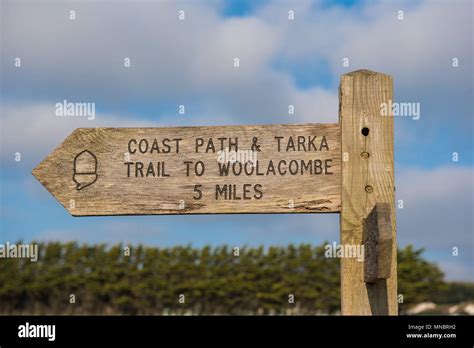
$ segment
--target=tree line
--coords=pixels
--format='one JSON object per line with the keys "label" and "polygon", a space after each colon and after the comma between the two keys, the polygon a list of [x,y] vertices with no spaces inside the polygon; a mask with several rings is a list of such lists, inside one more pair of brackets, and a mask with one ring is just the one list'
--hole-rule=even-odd
{"label": "tree line", "polygon": [[[303,244],[278,247],[242,247],[238,251],[228,246],[194,248],[190,246],[162,248],[141,245],[133,246],[121,245],[80,245],[74,242],[66,243],[39,243],[39,262],[31,262],[27,259],[0,259],[0,314],[99,314],[152,315],[175,314],[301,314],[305,315],[324,314],[337,314],[340,309],[340,267],[338,259],[324,257],[324,245],[316,246]],[[401,311],[413,304],[429,300],[449,301],[449,294],[457,300],[472,296],[472,283],[463,290],[450,288],[443,280],[443,274],[436,265],[423,259],[421,250],[408,246],[398,252],[399,292],[402,296],[400,306]]]}

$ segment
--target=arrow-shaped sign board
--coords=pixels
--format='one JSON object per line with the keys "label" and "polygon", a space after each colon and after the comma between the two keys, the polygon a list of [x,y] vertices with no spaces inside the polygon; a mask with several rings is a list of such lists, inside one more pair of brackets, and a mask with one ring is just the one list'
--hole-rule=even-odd
{"label": "arrow-shaped sign board", "polygon": [[73,216],[117,215],[178,214],[240,213],[296,213],[339,212],[341,204],[341,163],[340,126],[336,124],[310,124],[306,125],[224,126],[206,127],[140,128],[78,128],[57,148],[33,170],[33,174]]}

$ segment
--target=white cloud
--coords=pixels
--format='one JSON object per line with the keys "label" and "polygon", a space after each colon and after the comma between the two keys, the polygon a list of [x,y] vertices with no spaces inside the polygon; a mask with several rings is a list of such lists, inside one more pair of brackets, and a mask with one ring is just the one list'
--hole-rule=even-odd
{"label": "white cloud", "polygon": [[2,160],[7,161],[13,161],[15,152],[20,152],[22,156],[22,161],[36,160],[37,161],[41,160],[55,148],[78,127],[131,127],[150,126],[151,123],[139,119],[106,113],[96,112],[95,119],[89,121],[87,117],[64,117],[56,116],[55,111],[55,104],[42,103],[40,104],[10,104],[2,105],[2,116],[1,120],[2,136]]}
{"label": "white cloud", "polygon": [[[218,14],[219,5],[215,2],[185,3],[166,2],[115,3],[112,10],[109,2],[43,2],[40,7],[30,1],[26,7],[20,3],[8,1],[4,6],[7,14],[4,25],[4,72],[7,98],[26,99],[60,100],[64,98],[78,100],[93,100],[108,110],[121,110],[125,107],[148,105],[159,110],[171,105],[186,105],[194,117],[231,118],[233,123],[287,123],[306,121],[337,122],[337,91],[314,88],[303,91],[297,89],[289,74],[272,70],[271,64],[281,45],[280,29],[256,17],[223,19]],[[15,57],[22,57],[22,68],[14,68],[12,62]],[[182,7],[186,12],[186,21],[179,21],[177,14]],[[122,66],[124,57],[131,58],[131,66],[128,70]],[[68,18],[71,7],[76,10],[76,20],[71,22]],[[288,115],[289,104],[295,105],[295,115]],[[240,68],[233,67],[235,57],[240,59]]]}
{"label": "white cloud", "polygon": [[[442,105],[458,115],[457,121],[472,127],[467,121],[469,102],[466,91],[455,93],[456,87],[463,86],[472,92],[472,64],[471,5],[469,1],[444,2],[422,1],[412,5],[410,1],[370,3],[348,8],[322,5],[320,1],[270,2],[250,17],[224,18],[219,16],[220,2],[211,1],[179,3],[171,1],[149,2],[99,2],[46,1],[39,4],[32,1],[4,1],[4,10],[7,15],[2,26],[4,32],[3,69],[7,97],[59,100],[63,98],[93,100],[108,110],[120,110],[147,105],[151,108],[176,110],[179,104],[187,105],[193,120],[197,117],[241,124],[249,123],[332,122],[337,120],[337,91],[316,87],[305,90],[297,89],[289,71],[275,70],[272,65],[276,59],[285,64],[304,67],[311,62],[327,62],[328,75],[337,75],[363,67],[390,73],[395,76],[395,98],[407,98],[422,102],[423,110],[429,118],[444,116],[446,111],[439,103],[445,97],[453,101]],[[13,57],[22,57],[22,69],[14,69]],[[460,68],[451,68],[451,58],[460,57]],[[130,57],[132,66],[128,69],[123,67],[123,57]],[[342,57],[350,57],[350,68],[342,68]],[[180,9],[186,10],[186,21],[177,20]],[[289,103],[295,105],[296,114],[292,116],[287,113]],[[68,20],[71,7],[76,11],[76,21]],[[288,9],[296,12],[295,20],[288,21]],[[397,21],[397,13],[402,8],[405,20]],[[233,68],[234,57],[240,58],[240,68]]]}
{"label": "white cloud", "polygon": [[[273,26],[279,33],[279,47],[275,54],[283,66],[313,67],[316,63],[330,72],[321,72],[323,76],[336,76],[362,68],[391,74],[394,79],[394,98],[399,101],[420,103],[422,112],[420,127],[434,131],[445,123],[450,122],[449,126],[464,132],[464,136],[472,135],[473,129],[472,117],[473,109],[473,33],[472,24],[473,2],[468,0],[457,1],[391,1],[369,2],[347,8],[339,6],[328,6],[321,1],[306,1],[289,4],[285,2],[271,2],[258,13],[259,18]],[[288,21],[286,14],[289,8],[293,8],[296,12],[294,21]],[[405,135],[409,137],[418,131],[410,127],[403,127]],[[451,64],[454,57],[458,58],[459,66],[455,68]],[[342,62],[346,56],[349,60],[349,67],[343,67]],[[398,21],[398,13],[401,9],[405,18]]]}
{"label": "white cloud", "polygon": [[[348,8],[323,6],[322,1],[300,2],[291,6],[283,2],[272,2],[257,14],[265,22],[279,29],[280,37],[280,53],[289,61],[304,62],[314,59],[327,59],[334,73],[345,73],[341,59],[347,56],[350,60],[349,71],[363,67],[393,74],[405,88],[410,87],[414,89],[421,85],[427,87],[434,81],[439,82],[440,75],[448,78],[444,82],[449,84],[461,82],[469,83],[471,77],[456,73],[451,64],[451,57],[459,57],[463,62],[460,66],[473,67],[469,58],[472,57],[472,2],[468,0],[461,0],[452,2],[442,1],[393,1],[367,2],[361,5]],[[295,8],[296,16],[295,21],[289,21],[285,15],[288,8]],[[398,19],[399,11],[403,11],[403,20]]]}

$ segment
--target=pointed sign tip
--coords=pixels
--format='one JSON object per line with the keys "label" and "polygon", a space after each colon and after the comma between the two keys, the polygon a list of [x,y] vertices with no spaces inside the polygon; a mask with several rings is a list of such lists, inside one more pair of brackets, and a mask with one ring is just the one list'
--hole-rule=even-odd
{"label": "pointed sign tip", "polygon": [[43,170],[41,169],[44,169],[43,166],[46,159],[46,158],[44,159],[32,169],[31,174],[44,186],[43,174]]}
{"label": "pointed sign tip", "polygon": [[38,170],[39,165],[36,166],[36,167],[32,169],[31,173],[37,180],[41,182],[39,172],[39,168]]}

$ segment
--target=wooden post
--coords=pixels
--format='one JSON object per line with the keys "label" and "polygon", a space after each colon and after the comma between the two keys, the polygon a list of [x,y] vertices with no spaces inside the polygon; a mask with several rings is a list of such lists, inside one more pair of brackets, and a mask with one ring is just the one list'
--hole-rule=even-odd
{"label": "wooden post", "polygon": [[364,277],[364,263],[354,258],[341,258],[341,309],[343,315],[398,315],[397,294],[397,257],[394,197],[394,160],[393,153],[394,125],[391,109],[388,116],[381,116],[381,108],[383,103],[390,107],[389,101],[393,99],[393,84],[391,76],[366,70],[359,70],[341,76],[339,95],[340,101],[339,120],[341,128],[342,175],[340,230],[342,245],[363,245],[363,235],[364,221],[377,203],[389,203],[392,240],[392,252],[384,257],[390,258],[390,275],[388,279],[380,279],[366,283]]}

